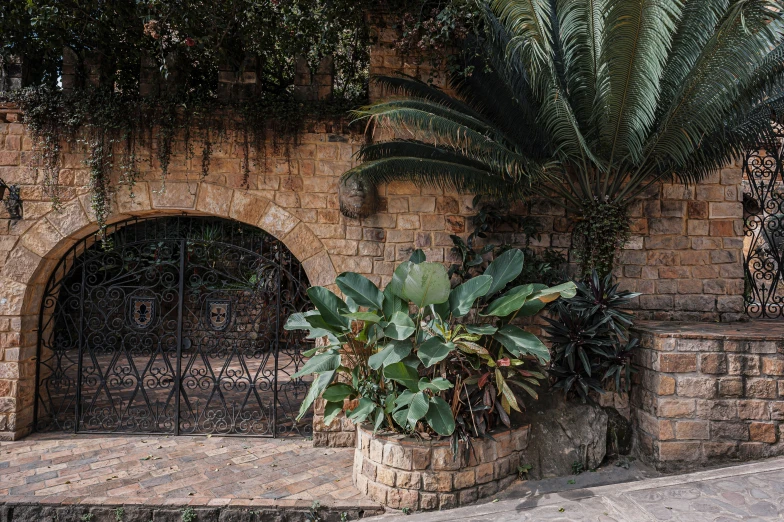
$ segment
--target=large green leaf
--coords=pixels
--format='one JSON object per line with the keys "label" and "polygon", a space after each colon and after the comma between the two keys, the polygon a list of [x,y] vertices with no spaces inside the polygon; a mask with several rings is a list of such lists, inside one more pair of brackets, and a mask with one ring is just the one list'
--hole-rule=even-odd
{"label": "large green leaf", "polygon": [[415,427],[416,423],[426,415],[430,405],[428,398],[421,391],[414,394],[410,403],[407,416],[407,421],[412,428]]}
{"label": "large green leaf", "polygon": [[527,298],[533,291],[533,284],[527,284],[515,287],[511,289],[502,296],[490,303],[481,315],[488,316],[506,317],[520,309],[525,303]]}
{"label": "large green leaf", "polygon": [[344,294],[352,299],[359,305],[374,310],[380,310],[383,306],[383,293],[377,288],[375,284],[365,277],[359,274],[352,272],[343,272],[335,280],[336,284]]}
{"label": "large green leaf", "polygon": [[508,283],[516,278],[521,272],[523,267],[524,257],[523,252],[518,249],[511,249],[503,253],[490,264],[485,271],[484,274],[492,277],[492,285],[485,295],[488,298],[503,289]]}
{"label": "large green leaf", "polygon": [[368,364],[372,369],[377,370],[381,368],[401,361],[411,353],[412,349],[412,344],[410,340],[393,340],[380,351],[369,357]]}
{"label": "large green leaf", "polygon": [[327,388],[322,395],[322,398],[330,402],[338,402],[350,397],[355,391],[352,387],[344,383],[335,383]]}
{"label": "large green leaf", "polygon": [[308,288],[307,293],[309,298],[317,308],[323,320],[331,327],[346,330],[349,326],[349,321],[341,315],[350,313],[348,306],[345,302],[332,292],[324,287],[316,286]]}
{"label": "large green leaf", "polygon": [[336,341],[334,333],[341,333],[342,330],[330,327],[322,319],[318,310],[312,310],[305,312],[299,312],[291,314],[283,328],[287,330],[308,330],[307,339],[316,339],[321,337],[328,336]]}
{"label": "large green leaf", "polygon": [[[535,315],[545,307],[548,304],[538,299],[532,299],[529,295],[525,303],[520,309],[517,315],[519,317],[531,317]],[[548,288],[547,285],[535,283],[533,286],[533,290],[532,295],[536,294],[539,291]]]}
{"label": "large green leaf", "polygon": [[440,435],[445,436],[449,436],[454,432],[455,426],[455,421],[450,406],[444,400],[439,397],[432,397],[430,400],[430,405],[425,416],[428,423],[433,430]]}
{"label": "large green leaf", "polygon": [[403,429],[407,429],[407,423],[408,407],[396,410],[392,413],[392,417],[397,424]]}
{"label": "large green leaf", "polygon": [[418,391],[419,373],[414,369],[402,362],[398,362],[384,367],[383,372],[384,376],[403,385],[410,390]]}
{"label": "large green leaf", "polygon": [[449,298],[449,308],[452,315],[456,318],[462,317],[468,313],[476,300],[480,297],[484,296],[489,290],[492,284],[492,277],[488,275],[481,275],[468,280],[451,291]]}
{"label": "large green leaf", "polygon": [[497,330],[495,326],[488,324],[469,325],[465,325],[467,333],[482,335],[490,335],[494,334]]}
{"label": "large green leaf", "polygon": [[426,256],[423,250],[421,249],[416,249],[411,255],[409,259],[412,263],[417,264],[421,263],[426,261]]}
{"label": "large green leaf", "polygon": [[430,367],[446,358],[455,348],[454,344],[450,342],[446,343],[438,337],[432,337],[419,346],[416,354],[426,367]]}
{"label": "large green leaf", "polygon": [[441,377],[437,377],[431,381],[426,378],[420,379],[419,383],[419,387],[420,391],[429,390],[436,392],[444,391],[453,387],[452,383],[446,379]]}
{"label": "large green leaf", "polygon": [[358,424],[363,422],[373,413],[377,406],[371,399],[362,396],[356,408],[348,413],[347,418],[352,421]]}
{"label": "large green leaf", "polygon": [[354,320],[363,321],[373,323],[377,323],[381,321],[381,317],[375,313],[371,312],[352,312],[354,313],[343,314],[343,316],[349,319]]}
{"label": "large green leaf", "polygon": [[329,426],[334,420],[343,410],[343,402],[342,400],[338,402],[326,402],[324,410],[324,421],[325,425]]}
{"label": "large green leaf", "polygon": [[332,381],[336,372],[332,370],[320,374],[313,382],[300,407],[297,420],[300,420],[306,414],[310,407],[317,398],[320,397],[323,392]]}
{"label": "large green leaf", "polygon": [[529,300],[538,300],[547,303],[554,301],[560,297],[567,298],[567,299],[576,296],[577,288],[574,282],[569,281],[565,283],[552,287],[542,289],[537,291],[530,296]]}
{"label": "large green leaf", "polygon": [[309,359],[298,372],[292,375],[292,378],[297,378],[315,373],[320,373],[335,370],[340,366],[341,360],[340,354],[336,353],[323,353],[315,356]]}
{"label": "large green leaf", "polygon": [[433,304],[437,304],[442,303],[448,300],[451,288],[450,281],[446,268],[442,264],[438,263],[423,262],[423,263],[412,265],[409,270],[403,286],[403,293],[402,297],[412,302],[420,308]]}
{"label": "large green leaf", "polygon": [[516,356],[533,355],[537,357],[540,361],[546,362],[550,360],[550,354],[547,348],[538,337],[513,325],[506,325],[497,331],[493,337],[498,341],[511,353]]}
{"label": "large green leaf", "polygon": [[384,332],[386,336],[396,340],[401,340],[406,339],[414,333],[416,329],[413,321],[405,312],[395,312],[390,319],[389,324],[385,327]]}
{"label": "large green leaf", "polygon": [[395,312],[408,312],[408,303],[392,291],[392,287],[390,283],[385,289],[383,293],[384,297],[383,305],[382,309],[384,317],[388,319],[392,317]]}
{"label": "large green leaf", "polygon": [[405,299],[403,292],[404,285],[409,272],[414,263],[410,261],[406,261],[397,266],[394,272],[391,280],[384,291],[389,290],[392,294]]}

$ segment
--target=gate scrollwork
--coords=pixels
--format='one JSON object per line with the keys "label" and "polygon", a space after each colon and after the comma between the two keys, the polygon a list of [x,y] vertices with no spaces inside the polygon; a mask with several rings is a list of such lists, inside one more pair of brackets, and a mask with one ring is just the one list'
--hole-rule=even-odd
{"label": "gate scrollwork", "polygon": [[282,329],[288,314],[307,308],[307,278],[298,262],[282,243],[260,230],[235,222],[212,218],[179,216],[158,218],[134,219],[111,226],[103,240],[88,238],[77,243],[61,260],[48,282],[41,310],[37,370],[36,429],[100,433],[153,433],[275,436],[311,433],[310,420],[294,421],[310,383],[289,377],[302,366],[305,340],[299,334]]}

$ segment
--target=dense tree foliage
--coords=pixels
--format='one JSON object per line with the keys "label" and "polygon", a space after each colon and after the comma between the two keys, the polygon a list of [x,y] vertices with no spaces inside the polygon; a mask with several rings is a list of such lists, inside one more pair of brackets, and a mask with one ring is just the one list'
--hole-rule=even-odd
{"label": "dense tree foliage", "polygon": [[95,57],[100,60],[102,75],[120,90],[132,93],[138,86],[139,71],[143,60],[154,65],[164,76],[177,73],[177,88],[191,93],[210,94],[216,87],[219,66],[226,65],[239,72],[247,65],[247,58],[258,58],[259,79],[265,92],[280,92],[290,85],[293,77],[294,56],[305,54],[314,65],[322,55],[334,54],[341,92],[356,97],[363,89],[366,73],[369,36],[364,18],[363,3],[349,0],[226,0],[204,1],[155,0],[145,1],[60,0],[0,2],[0,31],[3,55],[23,56],[29,77],[27,83],[56,85],[61,71],[63,46],[69,48],[80,58]]}

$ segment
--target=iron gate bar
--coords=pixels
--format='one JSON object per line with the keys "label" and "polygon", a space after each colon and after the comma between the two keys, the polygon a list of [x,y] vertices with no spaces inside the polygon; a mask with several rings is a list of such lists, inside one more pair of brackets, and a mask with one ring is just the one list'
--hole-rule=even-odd
{"label": "iron gate bar", "polygon": [[177,343],[177,350],[176,354],[177,358],[175,377],[174,375],[175,388],[177,395],[175,402],[175,418],[178,420],[175,423],[175,435],[179,435],[180,425],[179,421],[180,417],[180,404],[181,376],[182,340],[182,328],[184,297],[184,278],[185,272],[184,268],[185,258],[185,241],[180,241],[180,264],[178,288],[178,298]]}
{"label": "iron gate bar", "polygon": [[768,141],[743,154],[743,182],[744,238],[743,261],[745,285],[744,298],[746,314],[754,318],[784,318],[784,224],[784,178],[782,141],[784,134],[779,133]]}
{"label": "iron gate bar", "polygon": [[[46,431],[71,426],[76,433],[181,433],[186,423],[189,433],[217,433],[227,436],[310,434],[310,422],[298,425],[292,420],[308,386],[302,379],[289,379],[302,363],[302,337],[281,329],[281,315],[305,309],[307,280],[299,263],[280,242],[259,229],[233,221],[200,217],[169,216],[158,218],[133,218],[108,226],[104,242],[92,235],[76,243],[60,260],[47,282],[39,316],[39,335],[36,371],[35,430]],[[193,398],[186,389],[185,375],[192,383]],[[286,363],[281,365],[284,344]],[[280,381],[281,371],[289,378]],[[183,413],[182,400],[189,413]],[[71,358],[75,347],[77,360]],[[278,391],[289,390],[283,397]]]}

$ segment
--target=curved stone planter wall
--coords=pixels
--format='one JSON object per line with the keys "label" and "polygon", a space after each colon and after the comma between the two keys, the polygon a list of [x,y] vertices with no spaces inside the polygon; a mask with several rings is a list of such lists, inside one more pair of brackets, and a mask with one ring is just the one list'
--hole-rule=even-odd
{"label": "curved stone planter wall", "polygon": [[369,495],[373,500],[395,509],[408,508],[414,510],[446,509],[473,502],[480,498],[490,496],[511,484],[517,477],[521,454],[529,442],[529,426],[494,434],[492,440],[473,440],[471,449],[467,458],[464,443],[459,443],[457,456],[452,452],[451,441],[428,442],[409,438],[397,438],[377,435],[359,426],[358,431],[353,474],[354,483],[362,493]]}

